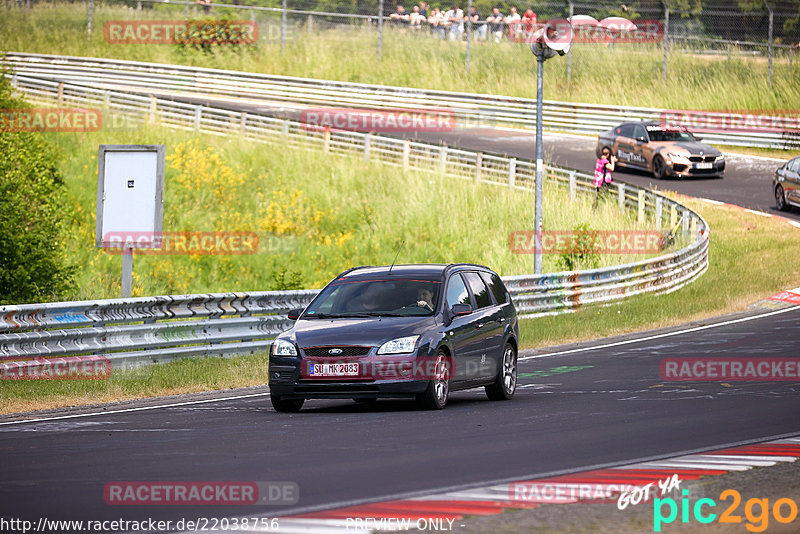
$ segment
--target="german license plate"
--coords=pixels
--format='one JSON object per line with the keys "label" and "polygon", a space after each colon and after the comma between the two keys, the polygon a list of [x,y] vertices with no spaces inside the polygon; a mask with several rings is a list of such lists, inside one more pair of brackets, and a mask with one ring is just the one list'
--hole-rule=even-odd
{"label": "german license plate", "polygon": [[309,365],[309,375],[316,377],[343,377],[358,376],[359,372],[359,363],[313,363]]}
{"label": "german license plate", "polygon": [[713,163],[711,162],[702,162],[696,164],[696,168],[699,169],[712,169],[713,167]]}

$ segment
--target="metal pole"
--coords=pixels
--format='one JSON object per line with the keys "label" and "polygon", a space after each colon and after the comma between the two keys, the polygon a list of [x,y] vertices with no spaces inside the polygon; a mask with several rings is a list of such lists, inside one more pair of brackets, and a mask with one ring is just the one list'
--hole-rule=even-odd
{"label": "metal pole", "polygon": [[90,39],[92,33],[93,19],[93,0],[89,0],[88,14],[87,35],[87,39]]}
{"label": "metal pole", "polygon": [[378,36],[377,53],[378,61],[381,61],[382,57],[383,26],[384,4],[384,0],[379,0],[378,28]]}
{"label": "metal pole", "polygon": [[767,0],[764,0],[765,5],[769,12],[768,44],[768,83],[771,87],[772,81],[772,70],[773,48],[773,29],[774,15],[773,10]]}
{"label": "metal pole", "polygon": [[132,281],[133,249],[129,247],[123,248],[122,263],[121,286],[121,298],[127,298],[131,297]]}
{"label": "metal pole", "polygon": [[662,79],[665,83],[667,79],[668,44],[669,28],[669,17],[670,13],[669,8],[665,0],[661,0],[664,7],[664,25],[663,48],[663,66]]}
{"label": "metal pole", "polygon": [[[571,83],[572,61],[572,49],[575,45],[574,34],[573,35],[573,40],[571,45],[567,53],[567,82],[568,88]],[[568,1],[569,13],[570,23],[574,13],[574,6],[572,0]]]}
{"label": "metal pole", "polygon": [[285,51],[286,43],[287,17],[287,0],[283,0],[282,4],[281,23],[281,51],[282,55]]}
{"label": "metal pole", "polygon": [[539,51],[537,54],[537,89],[536,112],[536,167],[535,190],[535,221],[534,274],[542,274],[542,221],[543,199],[543,152],[542,129],[542,110],[543,88],[543,67],[545,58],[543,51]]}
{"label": "metal pole", "polygon": [[185,3],[185,18],[188,19],[189,17],[189,0],[186,0]]}
{"label": "metal pole", "polygon": [[470,66],[471,47],[472,35],[472,21],[471,14],[472,0],[468,0],[467,5],[467,43],[465,63],[465,68],[466,74],[469,74]]}

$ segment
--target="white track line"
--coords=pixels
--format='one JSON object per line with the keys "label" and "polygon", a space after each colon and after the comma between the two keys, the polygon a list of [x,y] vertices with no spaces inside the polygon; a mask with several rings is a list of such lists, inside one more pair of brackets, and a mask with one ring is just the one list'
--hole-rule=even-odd
{"label": "white track line", "polygon": [[132,408],[75,414],[59,416],[20,420],[16,421],[0,422],[0,426],[40,422],[96,416],[133,412],[157,409],[209,403],[265,396],[269,396],[268,392],[263,393],[259,393],[218,398],[173,403]]}
{"label": "white track line", "polygon": [[560,355],[601,349],[658,339],[725,326],[753,320],[798,310],[800,306],[795,306],[785,309],[768,312],[761,314],[713,324],[644,337],[599,345],[583,347],[550,353],[536,354],[519,358],[517,360],[522,361],[543,358]]}

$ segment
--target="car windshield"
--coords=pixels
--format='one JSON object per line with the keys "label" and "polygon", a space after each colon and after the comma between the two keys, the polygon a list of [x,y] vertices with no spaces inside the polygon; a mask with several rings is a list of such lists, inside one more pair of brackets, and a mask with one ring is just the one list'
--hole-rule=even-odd
{"label": "car windshield", "polygon": [[432,315],[437,305],[442,281],[426,279],[393,279],[338,280],[326,287],[307,309],[302,318],[368,317],[373,316],[421,316]]}
{"label": "car windshield", "polygon": [[651,141],[697,141],[689,131],[674,130],[648,129],[648,133]]}

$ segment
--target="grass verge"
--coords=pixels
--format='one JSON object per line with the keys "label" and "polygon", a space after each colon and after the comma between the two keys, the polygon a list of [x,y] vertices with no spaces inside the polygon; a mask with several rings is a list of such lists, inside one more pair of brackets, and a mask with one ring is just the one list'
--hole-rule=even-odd
{"label": "grass verge", "polygon": [[[526,46],[520,43],[475,43],[471,48],[470,71],[465,73],[466,43],[439,41],[425,33],[404,32],[387,25],[383,41],[382,61],[377,61],[377,32],[365,28],[337,26],[330,30],[318,22],[310,32],[304,19],[289,21],[285,54],[281,52],[280,34],[276,17],[258,12],[259,40],[251,45],[220,47],[204,50],[165,44],[110,44],[104,40],[103,26],[106,21],[138,19],[184,19],[183,4],[157,4],[138,13],[134,10],[97,3],[94,9],[94,33],[86,39],[87,15],[85,6],[38,4],[31,10],[6,10],[0,21],[0,40],[7,51],[48,53],[170,63],[335,80],[527,97],[536,95],[535,61]],[[713,57],[677,52],[669,56],[667,82],[662,81],[662,43],[617,44],[612,49],[603,44],[577,44],[572,51],[572,80],[568,83],[566,57],[547,62],[544,83],[545,98],[578,102],[683,109],[736,110],[794,110],[800,100],[800,62],[778,54],[773,61],[773,85],[767,83],[767,62],[740,57]],[[211,17],[249,18],[230,10],[215,8]]]}
{"label": "grass verge", "polygon": [[[521,339],[523,348],[541,347],[679,324],[741,310],[751,303],[785,289],[800,285],[800,269],[795,260],[800,254],[800,231],[780,220],[762,217],[726,207],[714,206],[682,198],[706,218],[712,229],[709,270],[699,280],[669,295],[643,295],[608,307],[583,309],[576,313],[521,321]],[[131,372],[114,373],[110,379],[98,381],[49,381],[4,383],[0,391],[0,413],[6,413],[128,399],[266,384],[266,354],[249,356],[184,360]]]}

